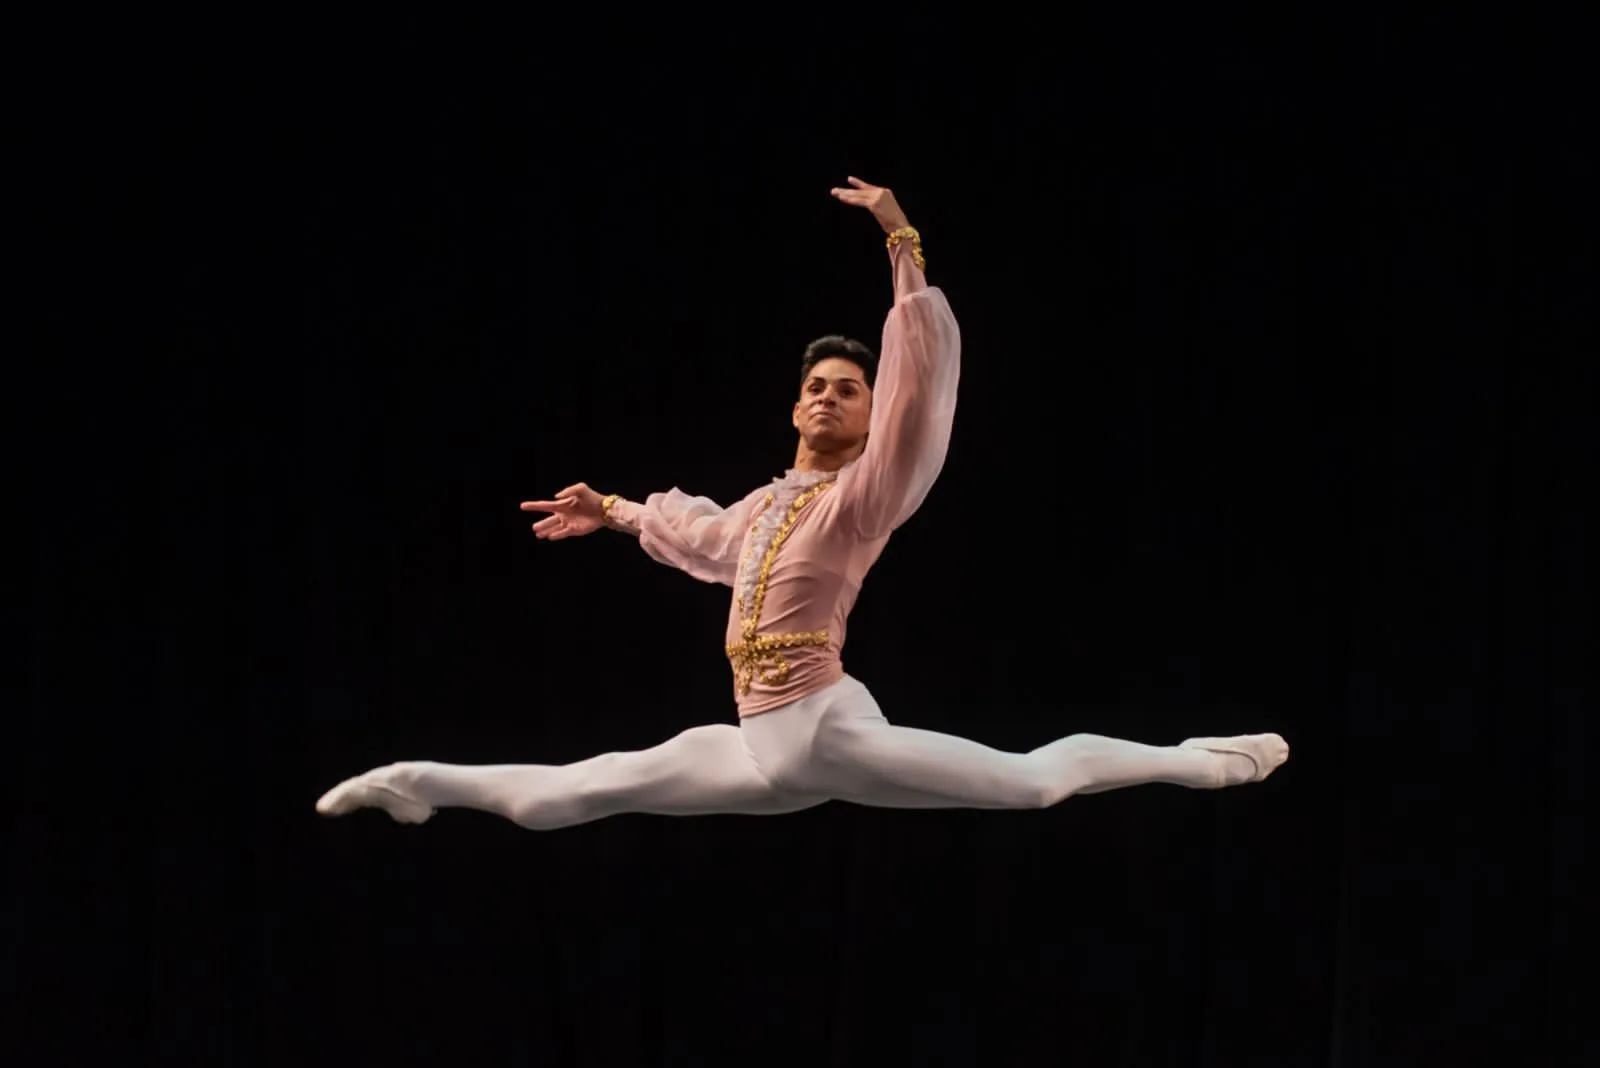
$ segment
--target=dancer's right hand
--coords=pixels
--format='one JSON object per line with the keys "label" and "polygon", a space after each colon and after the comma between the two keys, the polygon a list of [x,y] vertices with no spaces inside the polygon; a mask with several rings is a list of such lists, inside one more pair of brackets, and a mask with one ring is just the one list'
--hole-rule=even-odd
{"label": "dancer's right hand", "polygon": [[533,524],[532,529],[536,536],[543,540],[559,540],[570,537],[590,534],[603,526],[602,509],[603,497],[584,483],[579,483],[561,490],[553,500],[523,502],[520,507],[522,511],[549,512],[549,516]]}

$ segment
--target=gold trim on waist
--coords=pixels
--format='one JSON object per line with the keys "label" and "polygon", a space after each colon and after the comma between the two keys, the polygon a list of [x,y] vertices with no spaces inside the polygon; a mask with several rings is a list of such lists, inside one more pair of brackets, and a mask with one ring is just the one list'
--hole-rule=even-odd
{"label": "gold trim on waist", "polygon": [[754,681],[759,681],[765,685],[780,685],[789,678],[790,664],[779,650],[794,648],[825,646],[829,641],[828,631],[816,631],[762,635],[724,647],[734,669],[736,692],[740,697],[748,694]]}

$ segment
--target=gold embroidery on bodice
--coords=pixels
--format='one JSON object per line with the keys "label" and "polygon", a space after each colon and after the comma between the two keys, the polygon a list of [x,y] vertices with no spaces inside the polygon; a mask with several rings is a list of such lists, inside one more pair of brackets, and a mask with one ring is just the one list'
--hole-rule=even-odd
{"label": "gold embroidery on bodice", "polygon": [[[734,669],[736,692],[740,698],[748,694],[754,681],[758,680],[766,685],[779,685],[788,679],[790,664],[780,651],[785,649],[826,645],[829,639],[828,631],[756,635],[772,567],[798,515],[809,502],[836,484],[830,479],[810,486],[795,498],[762,557],[750,602],[746,604],[742,592],[736,592],[735,598],[741,622],[741,641],[725,648]],[[769,492],[750,530],[749,543],[740,571],[749,566],[749,556],[758,548],[755,535],[762,513],[773,505],[774,495]]]}

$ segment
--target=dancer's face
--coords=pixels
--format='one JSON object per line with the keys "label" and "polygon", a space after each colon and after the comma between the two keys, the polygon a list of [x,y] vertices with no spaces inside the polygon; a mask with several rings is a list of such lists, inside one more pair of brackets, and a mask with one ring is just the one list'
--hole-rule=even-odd
{"label": "dancer's face", "polygon": [[801,386],[800,396],[793,410],[793,425],[813,451],[832,452],[847,449],[863,440],[868,433],[871,407],[871,391],[862,368],[853,361],[839,357],[830,357],[817,363]]}

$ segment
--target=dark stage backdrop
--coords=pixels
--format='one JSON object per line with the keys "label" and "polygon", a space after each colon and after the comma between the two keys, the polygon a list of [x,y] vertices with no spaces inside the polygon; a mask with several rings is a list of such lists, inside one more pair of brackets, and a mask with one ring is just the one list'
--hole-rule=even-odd
{"label": "dark stage backdrop", "polygon": [[[1490,23],[1130,21],[994,38],[958,26],[866,29],[825,10],[807,31],[660,28],[619,42],[486,21],[348,27],[140,22],[74,38],[36,93],[38,195],[17,207],[49,234],[33,265],[49,337],[13,374],[26,570],[20,695],[8,717],[13,1065],[1188,1065],[1571,1064],[1578,1053],[1577,953],[1595,638],[1585,541],[1594,438],[1592,180],[1562,28],[1528,34]],[[1294,756],[1267,784],[1215,794],[1147,786],[1026,813],[893,812],[836,805],[784,818],[621,818],[550,834],[455,810],[408,828],[371,813],[327,822],[311,806],[336,780],[388,761],[565,762],[734,718],[721,638],[726,592],[665,570],[614,533],[555,545],[535,542],[516,504],[578,480],[636,497],[674,486],[727,501],[789,466],[796,362],[808,339],[837,330],[876,342],[891,291],[881,232],[827,195],[849,173],[893,187],[964,329],[964,374],[954,442],[941,482],[866,582],[845,658],[894,720],[1021,750],[1078,730],[1167,743],[1190,735],[1279,730]]]}

